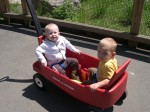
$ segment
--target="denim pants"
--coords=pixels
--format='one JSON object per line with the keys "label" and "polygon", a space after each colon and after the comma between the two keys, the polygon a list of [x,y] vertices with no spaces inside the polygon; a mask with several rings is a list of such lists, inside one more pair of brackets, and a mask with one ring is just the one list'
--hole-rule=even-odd
{"label": "denim pants", "polygon": [[88,75],[89,79],[91,82],[92,83],[96,83],[97,81],[96,72],[97,74],[97,68],[91,67],[89,68],[88,69]]}
{"label": "denim pants", "polygon": [[79,68],[78,64],[78,60],[75,58],[65,58],[67,59],[63,60],[60,62],[52,65],[51,67],[56,69],[60,74],[66,75],[65,70],[66,69],[70,69],[71,71],[76,70],[80,69]]}

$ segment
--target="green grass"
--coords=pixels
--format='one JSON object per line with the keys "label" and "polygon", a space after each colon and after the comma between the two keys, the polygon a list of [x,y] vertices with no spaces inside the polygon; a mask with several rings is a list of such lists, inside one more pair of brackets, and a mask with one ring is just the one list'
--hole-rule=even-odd
{"label": "green grass", "polygon": [[[44,16],[52,18],[60,19],[73,22],[83,23],[96,26],[108,28],[122,31],[126,32],[130,32],[131,23],[132,17],[132,12],[133,0],[80,0],[80,4],[81,3],[79,8],[75,10],[75,9],[67,2],[71,0],[67,0],[62,6],[55,8],[50,8],[50,6],[46,1],[42,1],[36,10],[37,15],[42,16]],[[146,0],[144,6],[141,20],[140,29],[140,34],[145,35],[150,35],[150,13],[149,15],[150,9],[150,1],[148,0]],[[18,11],[18,8],[16,8],[18,4],[14,4],[12,5],[11,6],[11,10],[15,11],[13,12],[21,13],[19,9]]]}
{"label": "green grass", "polygon": [[149,35],[150,37],[150,13],[149,15],[150,11],[150,1],[145,1],[144,8],[143,6],[143,11],[141,21],[140,30],[140,34]]}
{"label": "green grass", "polygon": [[[129,9],[132,4],[133,3],[122,0],[96,0],[90,1],[92,0],[87,0],[82,4],[81,8],[79,12],[83,12],[81,13],[80,13],[78,18],[78,22],[86,23],[97,26],[108,28],[114,29],[118,30],[129,31],[129,27],[131,24],[132,23],[127,20],[130,18],[131,18],[131,10],[127,15],[127,11],[129,6]],[[100,16],[92,16],[98,14]],[[98,13],[94,14],[96,13],[94,12],[100,12]],[[92,4],[94,3],[95,5]],[[129,5],[128,7],[127,6],[128,5]]]}
{"label": "green grass", "polygon": [[11,12],[20,13],[22,13],[22,9],[20,4],[18,3],[10,3],[10,8]]}

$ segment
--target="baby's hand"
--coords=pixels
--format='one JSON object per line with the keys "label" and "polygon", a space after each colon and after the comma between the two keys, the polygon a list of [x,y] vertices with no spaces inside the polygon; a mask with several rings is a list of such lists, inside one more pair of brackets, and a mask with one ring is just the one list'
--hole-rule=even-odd
{"label": "baby's hand", "polygon": [[47,62],[45,61],[41,61],[42,64],[45,68],[47,66]]}
{"label": "baby's hand", "polygon": [[79,50],[78,49],[76,53],[79,54],[82,52]]}
{"label": "baby's hand", "polygon": [[98,84],[96,83],[90,85],[90,89],[93,93],[98,87]]}

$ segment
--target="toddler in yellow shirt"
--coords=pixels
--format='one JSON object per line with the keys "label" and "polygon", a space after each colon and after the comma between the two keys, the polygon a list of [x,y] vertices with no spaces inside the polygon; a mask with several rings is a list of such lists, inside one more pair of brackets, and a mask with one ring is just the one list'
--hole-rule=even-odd
{"label": "toddler in yellow shirt", "polygon": [[107,87],[108,84],[114,73],[117,69],[117,61],[115,57],[116,53],[115,51],[116,51],[117,44],[115,40],[111,38],[107,37],[108,38],[104,38],[101,40],[100,41],[98,45],[97,56],[100,61],[98,67],[96,68],[92,67],[88,68],[88,74],[89,80],[88,80],[82,83],[85,84],[90,84],[90,87],[91,91],[95,91],[98,88],[103,88]]}

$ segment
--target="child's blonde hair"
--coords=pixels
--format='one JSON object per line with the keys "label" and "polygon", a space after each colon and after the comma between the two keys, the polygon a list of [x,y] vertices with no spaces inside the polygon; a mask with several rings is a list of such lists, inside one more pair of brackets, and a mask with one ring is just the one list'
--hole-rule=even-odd
{"label": "child's blonde hair", "polygon": [[59,32],[59,29],[57,25],[53,23],[50,23],[45,26],[45,31],[48,30],[53,27],[57,28]]}
{"label": "child's blonde hair", "polygon": [[99,46],[108,46],[111,52],[115,52],[117,47],[117,43],[116,42],[113,38],[107,37],[102,39],[101,39],[99,43]]}

